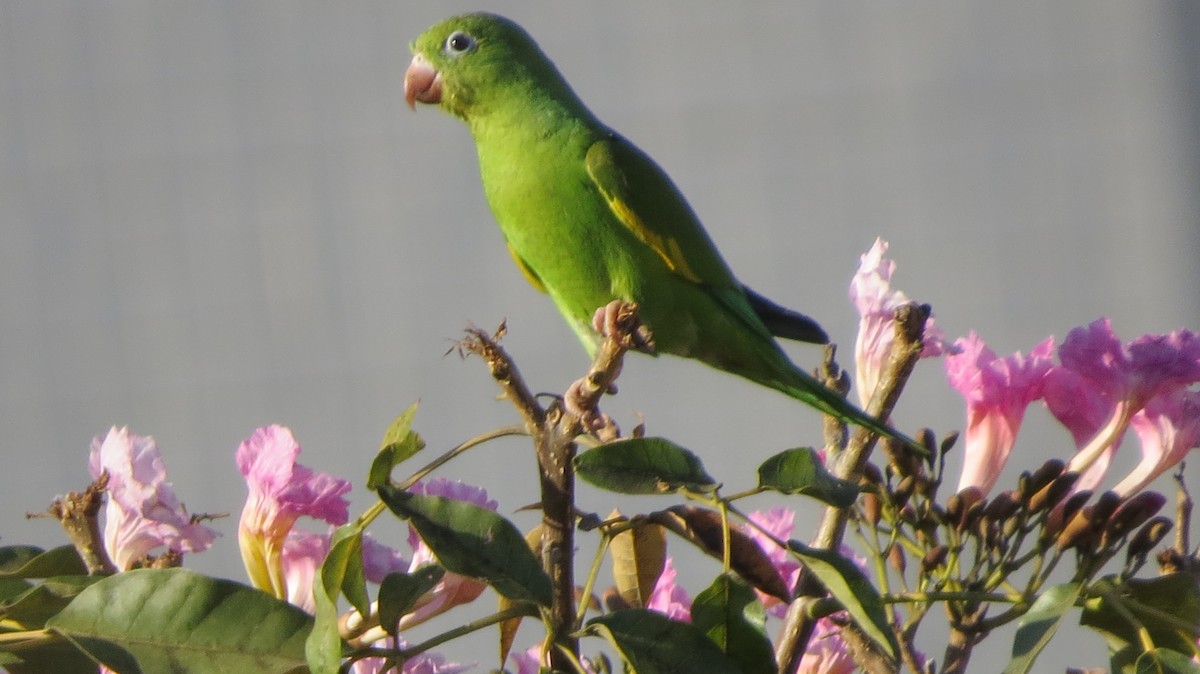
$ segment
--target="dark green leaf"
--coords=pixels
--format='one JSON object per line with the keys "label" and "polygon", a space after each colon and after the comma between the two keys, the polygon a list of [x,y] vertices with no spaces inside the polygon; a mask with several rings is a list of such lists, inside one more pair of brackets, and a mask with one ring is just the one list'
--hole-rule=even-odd
{"label": "dark green leaf", "polygon": [[58,578],[49,578],[40,584],[33,586],[21,594],[5,602],[0,608],[0,616],[18,622],[27,629],[36,629],[42,627],[46,621],[63,609],[86,588],[103,578],[94,576],[65,576]]}
{"label": "dark green leaf", "polygon": [[628,494],[663,494],[676,492],[681,489],[694,492],[711,492],[716,486],[716,482],[706,472],[699,458],[691,452],[663,438],[634,438],[597,446],[578,455],[575,460],[577,474],[586,481],[598,487],[611,491]]}
{"label": "dark green leaf", "polygon": [[1175,651],[1161,648],[1143,653],[1137,660],[1135,666],[1135,674],[1200,674],[1200,664],[1196,663],[1190,655],[1186,655]]}
{"label": "dark green leaf", "polygon": [[784,451],[768,459],[758,469],[760,487],[777,491],[786,494],[798,494],[810,496],[836,507],[845,508],[853,504],[858,495],[859,491],[855,484],[835,477],[826,470],[818,454],[810,448],[797,448]]}
{"label": "dark green leaf", "polygon": [[1082,590],[1082,584],[1078,582],[1059,584],[1046,590],[1034,601],[1029,611],[1021,618],[1012,649],[1012,657],[1003,674],[1022,674],[1031,671],[1035,660],[1052,638],[1066,613],[1072,609]]}
{"label": "dark green leaf", "polygon": [[697,596],[691,606],[692,624],[704,632],[727,655],[738,664],[743,674],[768,674],[777,671],[771,643],[765,632],[765,611],[755,592],[747,584],[730,575],[722,574],[706,589]]}
{"label": "dark green leaf", "polygon": [[[57,674],[96,674],[98,668],[96,661],[86,655],[70,641],[59,635],[51,635],[46,639],[38,639],[36,643],[23,643],[18,653],[14,652],[0,652],[0,667],[10,674],[44,674],[50,672]],[[130,671],[136,672],[136,665]]]}
{"label": "dark green leaf", "polygon": [[69,544],[46,551],[33,546],[15,546],[0,548],[0,577],[33,578],[46,578],[54,576],[86,575],[87,570],[74,547]]}
{"label": "dark green leaf", "polygon": [[[1139,626],[1146,629],[1152,642],[1158,647],[1180,652],[1189,652],[1200,635],[1200,594],[1193,578],[1183,572],[1149,579],[1132,579],[1118,585],[1113,575],[1096,581],[1084,606],[1080,623],[1098,631],[1109,645],[1113,671],[1131,671],[1143,650],[1137,632]],[[1131,616],[1136,623],[1131,623],[1127,616]]]}
{"label": "dark green leaf", "polygon": [[419,403],[414,402],[390,424],[381,443],[381,447],[373,462],[368,475],[367,485],[368,489],[375,489],[390,483],[390,476],[393,468],[409,458],[425,447],[425,443],[417,433],[412,432],[411,428]]}
{"label": "dark green leaf", "polygon": [[515,526],[495,512],[467,502],[436,496],[414,494],[385,485],[377,490],[381,498],[396,515],[409,521],[447,570],[465,576],[485,580],[504,596],[517,601],[528,600],[549,606],[551,600],[551,586],[549,578]]}
{"label": "dark green leaf", "polygon": [[[314,674],[333,674],[338,671],[342,655],[343,647],[338,631],[338,616],[337,599],[348,585],[353,593],[361,592],[361,598],[367,605],[363,575],[361,551],[362,528],[354,523],[340,526],[331,537],[330,550],[315,577],[313,591],[315,607],[314,624],[305,646],[307,661]],[[370,611],[359,611],[364,616]]]}
{"label": "dark green leaf", "polygon": [[834,552],[810,547],[792,539],[788,543],[789,549],[820,581],[830,593],[850,614],[859,627],[893,659],[897,657],[899,646],[890,626],[882,599],[873,585],[853,562]]}
{"label": "dark green leaf", "polygon": [[46,623],[49,628],[66,636],[100,660],[119,670],[129,665],[120,655],[133,656],[143,672],[211,673],[226,672],[285,672],[304,665],[304,641],[312,626],[312,618],[298,608],[249,587],[230,581],[209,578],[184,569],[141,569],[117,574],[101,580],[82,592],[68,607]]}
{"label": "dark green leaf", "polygon": [[643,609],[628,609],[612,612],[589,621],[585,633],[603,637],[611,643],[636,674],[691,674],[697,672],[708,674],[742,674],[740,667],[726,655],[696,626],[671,620],[659,613]]}
{"label": "dark green leaf", "polygon": [[378,610],[381,627],[394,637],[396,627],[401,617],[411,611],[420,597],[437,585],[445,572],[440,566],[426,565],[411,573],[391,573],[384,578],[380,586],[378,596]]}

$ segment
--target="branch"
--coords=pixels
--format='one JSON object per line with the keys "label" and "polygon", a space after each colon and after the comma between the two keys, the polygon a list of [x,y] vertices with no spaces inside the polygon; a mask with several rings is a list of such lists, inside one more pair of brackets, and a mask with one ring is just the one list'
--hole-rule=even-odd
{"label": "branch", "polygon": [[596,328],[604,338],[587,374],[570,387],[560,403],[544,410],[526,385],[511,358],[497,343],[504,331],[503,324],[494,337],[479,329],[470,329],[461,349],[482,356],[493,376],[524,418],[526,429],[533,438],[538,460],[543,517],[542,562],[552,582],[552,604],[550,610],[551,639],[564,648],[552,650],[550,666],[555,670],[572,671],[572,658],[578,658],[578,641],[569,636],[575,628],[576,612],[574,601],[574,460],[577,436],[588,431],[606,440],[619,434],[614,423],[597,408],[604,393],[615,392],[614,383],[620,372],[625,352],[632,348],[651,348],[650,335],[638,318],[635,304],[614,302],[596,312]]}
{"label": "branch", "polygon": [[[897,308],[895,316],[895,339],[866,412],[880,419],[889,418],[923,348],[924,327],[931,311],[929,306],[910,303]],[[809,608],[817,599],[813,597],[803,596],[795,600],[789,608],[776,651],[779,673],[784,674],[796,671],[817,622],[809,616]],[[857,483],[862,474],[877,437],[863,427],[857,427],[844,453],[840,457],[833,471],[837,477]],[[892,672],[896,668],[854,624],[850,623],[842,630],[847,643],[855,652],[855,660],[869,672]],[[840,549],[850,510],[827,507],[820,529],[813,542],[815,547],[831,550]],[[816,580],[804,569],[797,583],[798,589]]]}
{"label": "branch", "polygon": [[111,575],[118,571],[105,550],[98,517],[100,509],[104,502],[103,495],[107,489],[108,475],[105,471],[82,492],[70,492],[64,497],[54,500],[45,512],[40,514],[26,513],[27,518],[40,517],[53,517],[58,519],[84,563],[89,575]]}

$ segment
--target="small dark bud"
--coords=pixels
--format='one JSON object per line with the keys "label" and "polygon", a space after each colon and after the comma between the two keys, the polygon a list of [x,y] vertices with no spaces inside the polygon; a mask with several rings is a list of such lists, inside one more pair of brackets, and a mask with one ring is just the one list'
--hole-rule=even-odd
{"label": "small dark bud", "polygon": [[941,454],[944,455],[948,453],[955,445],[959,437],[959,433],[956,431],[952,431],[945,436],[942,441],[940,447]]}
{"label": "small dark bud", "polygon": [[989,502],[983,513],[987,519],[999,522],[1007,519],[1014,514],[1020,509],[1021,505],[1016,499],[1013,491],[1006,491],[998,494]]}
{"label": "small dark bud", "polygon": [[1155,517],[1141,527],[1129,542],[1127,550],[1130,558],[1145,556],[1168,534],[1173,525],[1172,519],[1165,517]]}
{"label": "small dark bud", "polygon": [[947,516],[950,522],[955,524],[956,528],[961,531],[968,527],[982,512],[982,492],[978,486],[968,486],[949,499],[947,507]]}
{"label": "small dark bud", "polygon": [[902,577],[906,569],[906,556],[902,546],[896,543],[892,543],[889,547],[887,554],[887,558],[888,564]]}
{"label": "small dark bud", "polygon": [[902,478],[892,493],[893,500],[896,505],[902,507],[907,504],[909,499],[915,490],[916,482],[914,476],[909,475]]}
{"label": "small dark bud", "polygon": [[910,524],[914,525],[918,523],[919,518],[916,510],[911,503],[906,504],[900,509],[899,514],[900,519]]}
{"label": "small dark bud", "polygon": [[1120,505],[1109,519],[1101,542],[1102,546],[1118,541],[1139,527],[1155,515],[1166,504],[1166,497],[1156,492],[1143,491],[1130,498]]}
{"label": "small dark bud", "polygon": [[870,492],[866,492],[861,499],[861,506],[864,519],[873,527],[878,526],[881,519],[881,503],[877,494]]}
{"label": "small dark bud", "polygon": [[1121,499],[1120,495],[1112,491],[1106,491],[1099,496],[1089,516],[1090,523],[1094,529],[1099,530],[1103,528],[1121,503]]}
{"label": "small dark bud", "polygon": [[1037,493],[1057,478],[1062,475],[1065,468],[1065,464],[1062,460],[1056,459],[1050,459],[1030,475],[1027,482],[1027,495],[1032,495]]}
{"label": "small dark bud", "polygon": [[1054,507],[1069,494],[1079,477],[1078,473],[1066,472],[1053,479],[1050,483],[1033,493],[1028,502],[1029,514],[1035,514]]}
{"label": "small dark bud", "polygon": [[920,568],[921,575],[927,575],[944,564],[949,550],[947,546],[940,545],[928,551],[922,560]]}
{"label": "small dark bud", "polygon": [[1082,490],[1069,497],[1062,505],[1050,511],[1046,518],[1043,535],[1048,538],[1056,537],[1063,529],[1066,523],[1070,522],[1073,518],[1090,498],[1093,493],[1088,490]]}
{"label": "small dark bud", "polygon": [[860,482],[871,485],[882,485],[884,482],[883,474],[879,467],[871,463],[866,463],[864,467]]}

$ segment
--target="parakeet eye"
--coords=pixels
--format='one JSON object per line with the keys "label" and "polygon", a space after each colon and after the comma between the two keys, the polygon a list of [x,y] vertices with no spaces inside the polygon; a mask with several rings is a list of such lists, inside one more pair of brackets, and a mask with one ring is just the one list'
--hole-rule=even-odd
{"label": "parakeet eye", "polygon": [[474,50],[476,46],[476,41],[474,37],[466,33],[460,31],[456,31],[447,38],[445,45],[445,51],[450,55],[455,56],[467,53]]}

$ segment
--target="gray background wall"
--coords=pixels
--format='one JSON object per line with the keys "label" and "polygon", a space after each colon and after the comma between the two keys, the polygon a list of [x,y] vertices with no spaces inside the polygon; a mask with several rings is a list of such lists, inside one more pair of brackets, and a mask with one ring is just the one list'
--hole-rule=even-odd
{"label": "gray background wall", "polygon": [[[386,423],[413,399],[423,400],[418,425],[434,451],[516,418],[478,363],[443,356],[468,320],[489,328],[508,318],[508,344],[535,388],[559,392],[587,366],[581,350],[552,308],[513,269],[481,195],[470,137],[459,122],[428,108],[409,114],[401,95],[408,41],[434,20],[478,5],[459,2],[0,1],[0,442],[6,477],[0,496],[0,537],[6,542],[59,543],[53,524],[21,518],[57,494],[84,486],[88,441],[117,423],[157,438],[180,495],[194,511],[232,511],[216,549],[188,560],[191,567],[240,578],[235,529],[243,491],[232,450],[256,426],[278,421],[294,427],[309,465],[361,480]],[[822,320],[849,360],[856,320],[845,291],[860,255],[877,235],[891,241],[899,288],[928,303],[952,337],[974,329],[1005,354],[1108,314],[1123,338],[1200,324],[1198,242],[1198,11],[1187,3],[740,3],[615,1],[599,3],[512,2],[494,6],[527,26],[599,115],[648,150],[676,178],[743,281]],[[643,413],[650,429],[693,448],[731,485],[749,485],[757,461],[782,448],[816,442],[816,420],[780,395],[676,359],[632,361],[607,409],[631,427]],[[532,459],[523,443],[510,440],[451,465],[442,474],[486,484],[510,510],[533,499]],[[962,401],[945,386],[940,362],[923,364],[897,417],[905,426],[962,427]],[[1072,449],[1068,436],[1034,409],[1009,474]],[[1081,663],[1104,664],[1100,639],[1087,635]],[[613,500],[588,492],[582,505],[607,511]],[[796,360],[815,364],[817,350],[797,348]]]}

